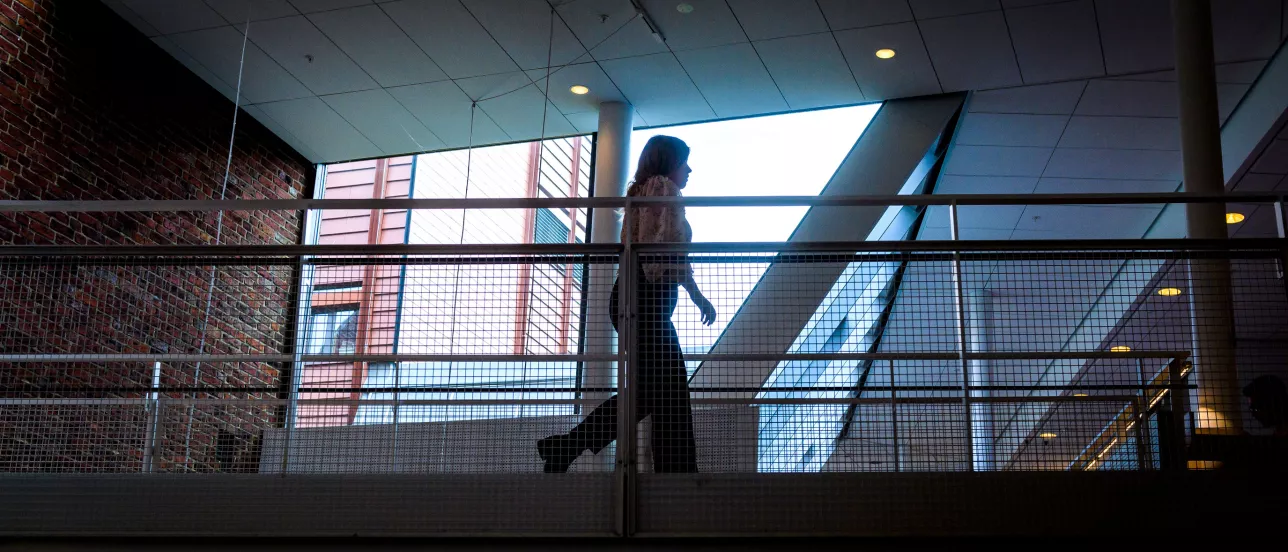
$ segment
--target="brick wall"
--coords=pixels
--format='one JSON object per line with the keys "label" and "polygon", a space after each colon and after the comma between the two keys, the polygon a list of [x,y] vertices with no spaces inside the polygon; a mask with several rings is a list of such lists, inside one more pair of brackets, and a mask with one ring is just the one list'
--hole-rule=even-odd
{"label": "brick wall", "polygon": [[[96,0],[0,0],[0,199],[211,199],[220,197],[234,106]],[[139,259],[94,265],[66,261],[36,264],[0,257],[0,353],[100,352],[107,353],[276,353],[288,350],[291,266],[219,267],[212,295],[210,265],[158,267]],[[0,407],[0,471],[137,471],[141,465],[145,414],[139,405]],[[0,214],[0,244],[208,244],[222,227],[221,244],[288,244],[298,240],[300,218],[294,213],[217,213],[170,213]],[[162,469],[226,470],[244,451],[263,427],[278,423],[276,409],[199,407],[164,410],[157,466]],[[308,161],[245,114],[238,119],[227,199],[300,198],[312,176]],[[139,397],[152,380],[152,365],[53,365],[0,363],[0,395],[7,397]],[[165,364],[161,386],[244,386],[261,390],[243,394],[167,393],[170,397],[272,397],[280,382],[279,367],[259,363],[186,365]]]}

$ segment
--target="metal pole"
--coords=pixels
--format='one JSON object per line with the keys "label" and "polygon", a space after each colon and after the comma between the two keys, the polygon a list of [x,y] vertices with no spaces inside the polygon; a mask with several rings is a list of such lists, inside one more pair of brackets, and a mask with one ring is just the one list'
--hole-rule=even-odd
{"label": "metal pole", "polygon": [[900,463],[899,435],[898,426],[898,414],[895,375],[895,360],[890,360],[890,404],[891,410],[892,444],[894,471],[899,472],[901,468]]}
{"label": "metal pole", "polygon": [[[638,458],[635,413],[635,375],[639,371],[637,366],[638,352],[636,345],[636,317],[635,291],[636,259],[631,247],[632,241],[629,235],[622,241],[623,251],[619,264],[618,290],[619,294],[619,357],[617,369],[617,412],[616,469],[619,480],[619,536],[631,536],[635,529],[635,518],[637,467]],[[633,219],[628,201],[624,216],[624,223],[629,225]]]}
{"label": "metal pole", "polygon": [[[958,349],[960,355],[963,398],[962,396],[965,446],[967,460],[966,465],[968,471],[976,471],[975,461],[973,428],[971,408],[972,404],[970,362],[967,357],[967,327],[961,254],[960,250],[953,250],[952,276],[954,285],[955,305],[957,323]],[[955,242],[960,240],[960,233],[958,215],[958,205],[954,202],[949,207],[951,239]]]}
{"label": "metal pole", "polygon": [[[1210,0],[1172,0],[1176,63],[1178,83],[1185,192],[1224,194],[1225,188],[1215,70]],[[1225,259],[1190,260],[1192,335],[1195,352],[1195,366],[1202,370],[1198,395],[1198,429],[1210,433],[1241,433],[1241,400],[1233,351],[1233,310],[1229,261]],[[1220,203],[1186,204],[1188,238],[1194,239],[1224,239],[1228,237],[1224,205]]]}
{"label": "metal pole", "polygon": [[155,471],[156,455],[159,439],[161,400],[160,393],[156,391],[160,386],[161,361],[155,361],[153,367],[153,374],[151,386],[153,391],[149,393],[145,404],[147,419],[142,472],[151,473]]}

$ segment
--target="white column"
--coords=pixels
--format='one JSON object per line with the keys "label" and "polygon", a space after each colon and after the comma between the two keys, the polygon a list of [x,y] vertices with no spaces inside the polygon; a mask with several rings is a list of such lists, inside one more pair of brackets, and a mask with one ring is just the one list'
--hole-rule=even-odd
{"label": "white column", "polygon": [[[992,352],[993,318],[993,298],[991,292],[981,289],[967,291],[966,298],[967,302],[969,350],[973,353],[985,353]],[[993,444],[995,439],[993,419],[993,404],[986,402],[972,403],[969,418],[971,426],[972,465],[975,471],[992,471],[997,469],[993,456]],[[979,387],[991,385],[991,362],[986,360],[971,360],[970,364],[969,377],[970,388],[974,389]],[[972,396],[978,398],[986,398],[991,396],[991,391],[973,391]]]}
{"label": "white column", "polygon": [[[1172,0],[1179,97],[1184,186],[1187,192],[1220,194],[1225,191],[1215,70],[1210,0]],[[1190,262],[1190,298],[1195,372],[1199,380],[1196,420],[1196,429],[1203,432],[1234,433],[1241,431],[1241,398],[1234,356],[1234,323],[1229,260],[1196,260]],[[1188,237],[1194,239],[1223,239],[1228,238],[1224,204],[1189,204],[1186,209]]]}
{"label": "white column", "polygon": [[[607,102],[600,105],[598,134],[595,151],[594,197],[621,197],[625,196],[630,160],[630,139],[633,109],[629,104],[618,102]],[[615,353],[613,328],[609,316],[609,303],[615,276],[615,267],[604,265],[591,265],[587,293],[586,326],[584,350],[589,355],[606,355]],[[621,222],[619,213],[612,209],[593,209],[590,242],[595,243],[615,243],[620,240]],[[608,362],[586,362],[584,368],[582,385],[592,388],[607,388],[613,385],[615,369]],[[587,393],[584,398],[605,400],[611,393]]]}

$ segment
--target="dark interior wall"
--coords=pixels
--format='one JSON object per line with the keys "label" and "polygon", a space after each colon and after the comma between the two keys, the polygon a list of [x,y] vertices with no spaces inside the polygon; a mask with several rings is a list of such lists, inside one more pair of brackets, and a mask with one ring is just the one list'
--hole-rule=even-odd
{"label": "dark interior wall", "polygon": [[[101,199],[217,199],[224,182],[234,105],[96,0],[0,0],[0,199],[82,200]],[[279,353],[288,348],[288,319],[291,267],[220,267],[213,278],[211,266],[149,267],[146,258],[93,265],[65,260],[40,264],[0,256],[0,353]],[[0,245],[211,244],[275,244],[296,243],[301,217],[291,212],[238,213],[144,213],[0,214]],[[53,406],[0,409],[0,471],[67,469],[82,471],[132,471],[140,468],[144,417],[141,406]],[[275,409],[248,409],[239,413],[197,408],[166,411],[158,464],[162,469],[223,469],[234,455],[226,449],[252,442],[257,429],[278,422]],[[302,156],[243,113],[237,120],[227,199],[300,198],[311,181],[312,165]],[[0,363],[0,397],[142,397],[137,389],[152,384],[152,363],[59,365]],[[162,386],[280,384],[279,367],[260,363],[185,365],[164,365]],[[206,397],[210,394],[172,393],[174,397]]]}

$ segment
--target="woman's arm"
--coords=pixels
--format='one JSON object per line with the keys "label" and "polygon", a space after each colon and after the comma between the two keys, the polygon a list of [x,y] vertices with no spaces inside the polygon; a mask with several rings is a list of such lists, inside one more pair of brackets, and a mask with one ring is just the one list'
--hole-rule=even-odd
{"label": "woman's arm", "polygon": [[701,313],[701,320],[704,325],[710,325],[715,321],[716,315],[716,310],[710,301],[703,295],[694,278],[692,270],[687,270],[681,284],[688,293],[690,298],[699,309]]}

